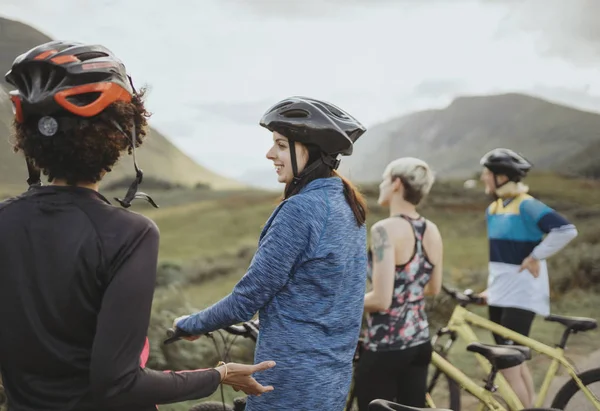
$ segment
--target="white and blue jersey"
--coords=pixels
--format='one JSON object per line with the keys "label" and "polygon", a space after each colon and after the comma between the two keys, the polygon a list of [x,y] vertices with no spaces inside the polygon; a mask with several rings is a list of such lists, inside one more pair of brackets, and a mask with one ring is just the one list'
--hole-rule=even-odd
{"label": "white and blue jersey", "polygon": [[[540,201],[525,193],[509,199],[499,199],[488,207],[486,215],[489,244],[488,304],[492,306],[507,307],[514,307],[529,310],[544,316],[550,314],[549,301],[549,283],[546,258],[563,248],[577,233],[575,227],[562,216]],[[536,278],[527,270],[519,272],[520,264],[530,255],[539,260],[540,266],[540,275]]]}

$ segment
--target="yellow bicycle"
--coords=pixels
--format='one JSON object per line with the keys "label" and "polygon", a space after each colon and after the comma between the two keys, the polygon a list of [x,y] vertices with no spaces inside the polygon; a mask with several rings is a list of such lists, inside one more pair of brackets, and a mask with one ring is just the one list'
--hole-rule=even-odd
{"label": "yellow bicycle", "polygon": [[[488,376],[484,387],[480,387],[459,370],[454,368],[451,364],[442,362],[440,365],[444,370],[452,374],[453,378],[460,382],[466,390],[480,400],[480,410],[504,411],[509,411],[502,403],[495,398],[493,394],[496,388],[494,381],[500,370],[516,366],[531,358],[531,353],[529,347],[517,346],[504,346],[490,345],[474,342],[467,345],[467,350],[482,356],[490,363],[491,370]],[[379,399],[372,401],[369,405],[369,411],[434,411],[433,408],[423,409],[410,407],[384,400]],[[531,408],[523,409],[519,408],[520,411],[560,411],[555,408]],[[449,411],[451,410],[435,408],[435,410],[444,411]]]}
{"label": "yellow bicycle", "polygon": [[[600,367],[579,373],[563,354],[570,334],[597,329],[597,321],[591,318],[571,317],[552,315],[545,318],[546,321],[556,322],[566,327],[559,343],[554,347],[545,344],[510,330],[467,310],[466,306],[470,304],[483,304],[482,300],[471,292],[462,293],[443,286],[443,290],[459,303],[455,308],[447,325],[439,330],[432,339],[434,350],[432,357],[432,365],[436,368],[428,385],[428,393],[432,392],[442,373],[482,401],[482,409],[502,410],[506,408],[498,408],[498,401],[492,398],[491,392],[496,391],[496,387],[491,387],[489,379],[486,384],[490,391],[478,386],[467,376],[451,364],[445,357],[458,337],[469,344],[470,350],[476,353],[477,360],[486,373],[491,375],[494,370],[489,360],[479,351],[473,349],[473,343],[481,343],[470,326],[483,328],[552,359],[536,399],[535,407],[542,407],[546,399],[550,385],[560,366],[564,367],[571,378],[558,392],[551,403],[552,408],[564,410],[578,392],[583,393],[591,410],[600,411],[600,401],[587,386],[597,382],[600,389]],[[509,410],[516,411],[523,409],[523,405],[503,376],[499,374],[497,378],[499,396],[505,401]],[[450,385],[451,393],[451,410],[460,411],[460,398]],[[428,406],[435,408],[431,395],[427,395]],[[445,336],[449,337],[443,346],[439,340]]]}

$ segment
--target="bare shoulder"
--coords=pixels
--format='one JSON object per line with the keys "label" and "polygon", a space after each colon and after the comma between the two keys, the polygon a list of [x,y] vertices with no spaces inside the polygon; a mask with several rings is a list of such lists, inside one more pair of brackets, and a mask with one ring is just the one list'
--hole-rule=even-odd
{"label": "bare shoulder", "polygon": [[441,238],[441,234],[438,227],[435,223],[430,220],[426,219],[426,228],[425,235],[427,235],[427,233],[431,234],[433,237],[442,239]]}
{"label": "bare shoulder", "polygon": [[412,233],[412,229],[409,223],[405,220],[400,218],[395,218],[390,217],[377,221],[371,228],[371,236],[380,235],[385,235],[389,238],[393,238],[403,237],[407,233]]}
{"label": "bare shoulder", "polygon": [[443,243],[441,234],[439,229],[437,225],[430,220],[426,220],[426,228],[423,239],[424,244],[426,249],[429,254],[437,254],[438,252],[437,250],[443,248]]}

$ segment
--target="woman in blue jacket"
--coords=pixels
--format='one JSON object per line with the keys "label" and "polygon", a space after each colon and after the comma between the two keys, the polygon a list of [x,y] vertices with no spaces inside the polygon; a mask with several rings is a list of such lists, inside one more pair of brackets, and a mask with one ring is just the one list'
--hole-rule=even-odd
{"label": "woman in blue jacket", "polygon": [[277,366],[255,377],[262,384],[275,387],[273,392],[247,399],[247,410],[252,411],[283,409],[343,411],[351,380],[353,356],[360,332],[367,267],[366,226],[366,203],[358,191],[335,171],[339,164],[338,155],[351,155],[354,142],[367,130],[348,113],[328,103],[305,97],[293,97],[281,101],[269,109],[259,123],[273,133],[273,145],[266,155],[274,163],[279,182],[285,183],[284,197],[267,222],[260,236],[259,245],[247,272],[229,295],[209,308],[190,316],[175,320],[177,327],[196,336],[250,319],[258,312],[261,328],[254,361],[274,360]]}

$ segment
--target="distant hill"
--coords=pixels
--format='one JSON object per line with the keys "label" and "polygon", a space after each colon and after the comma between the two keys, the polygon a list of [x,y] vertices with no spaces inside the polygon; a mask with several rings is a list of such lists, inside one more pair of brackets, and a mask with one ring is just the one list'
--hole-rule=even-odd
{"label": "distant hill", "polygon": [[[8,85],[4,81],[4,75],[9,69],[15,57],[36,45],[51,40],[47,36],[27,25],[0,17],[0,186],[7,187],[24,187],[26,178],[26,167],[21,154],[14,154],[9,143],[10,127],[13,117],[11,104],[2,88],[8,89]],[[174,183],[190,186],[194,186],[199,183],[209,184],[212,189],[235,189],[240,188],[244,185],[239,182],[219,175],[199,165],[170,142],[167,138],[151,128],[147,139],[142,147],[136,151],[140,168],[144,170],[145,175]],[[131,156],[123,156],[104,182],[109,183],[135,176]]]}
{"label": "distant hill", "polygon": [[[371,182],[379,180],[386,165],[395,158],[406,156],[415,156],[423,159],[432,165],[440,178],[468,177],[479,170],[479,160],[484,153],[495,147],[506,147],[522,152],[538,169],[559,171],[588,176],[599,175],[600,171],[592,159],[600,159],[600,115],[575,109],[523,94],[510,93],[501,95],[458,97],[445,109],[423,111],[405,115],[373,127],[361,139],[353,155],[342,160],[340,171],[357,182]],[[587,159],[585,165],[581,159]]]}
{"label": "distant hill", "polygon": [[596,179],[600,179],[600,140],[598,140],[579,152],[579,153],[571,157],[560,163],[554,168],[568,175],[579,176]]}

